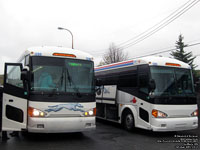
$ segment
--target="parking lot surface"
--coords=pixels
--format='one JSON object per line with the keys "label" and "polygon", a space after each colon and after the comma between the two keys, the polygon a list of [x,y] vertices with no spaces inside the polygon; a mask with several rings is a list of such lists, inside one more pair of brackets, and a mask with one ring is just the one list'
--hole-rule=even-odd
{"label": "parking lot surface", "polygon": [[123,129],[120,125],[100,120],[97,120],[97,129],[93,131],[89,132],[79,133],[55,134],[19,134],[19,137],[14,136],[14,137],[9,134],[9,140],[0,143],[0,150],[61,150],[106,150],[150,150],[148,149],[155,150],[160,149],[164,150],[179,149],[198,149],[200,133],[200,129],[192,130],[188,131],[174,132],[161,133],[149,131],[138,129],[132,132],[129,132]]}

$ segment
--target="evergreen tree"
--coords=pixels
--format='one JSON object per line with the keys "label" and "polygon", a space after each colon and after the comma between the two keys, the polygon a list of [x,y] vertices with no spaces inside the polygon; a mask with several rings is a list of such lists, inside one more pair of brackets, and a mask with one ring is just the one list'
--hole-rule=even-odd
{"label": "evergreen tree", "polygon": [[193,70],[197,67],[194,63],[193,65],[193,62],[196,57],[193,57],[192,52],[188,52],[188,53],[184,51],[184,47],[186,47],[189,45],[184,44],[183,40],[184,38],[180,33],[178,40],[177,42],[176,40],[176,45],[175,45],[177,49],[177,50],[171,53],[170,56],[171,54],[174,58],[184,62],[190,65],[193,71],[195,71]]}

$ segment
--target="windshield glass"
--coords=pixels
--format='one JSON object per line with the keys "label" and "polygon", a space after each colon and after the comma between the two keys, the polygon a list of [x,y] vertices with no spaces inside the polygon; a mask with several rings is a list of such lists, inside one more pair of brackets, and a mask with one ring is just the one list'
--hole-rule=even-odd
{"label": "windshield glass", "polygon": [[34,56],[36,57],[32,57],[32,62],[31,83],[31,91],[38,92],[47,92],[64,93],[68,92],[73,93],[90,93],[94,91],[94,87],[93,78],[94,74],[93,67],[93,62],[91,61],[75,59],[67,59],[51,57],[40,57]]}
{"label": "windshield glass", "polygon": [[152,79],[154,79],[156,84],[156,88],[154,92],[155,95],[174,95],[178,96],[188,94],[192,94],[194,93],[192,81],[192,77],[190,69],[173,68],[167,67],[157,67],[153,66],[150,70],[151,70],[151,75]]}

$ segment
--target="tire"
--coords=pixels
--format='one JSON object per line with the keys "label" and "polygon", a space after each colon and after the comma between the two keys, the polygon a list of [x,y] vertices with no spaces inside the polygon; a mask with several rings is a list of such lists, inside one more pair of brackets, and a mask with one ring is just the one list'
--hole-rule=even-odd
{"label": "tire", "polygon": [[7,133],[7,131],[2,131],[2,141],[7,141],[9,139]]}
{"label": "tire", "polygon": [[135,126],[134,123],[134,119],[133,115],[130,111],[126,111],[128,112],[125,112],[123,119],[123,124],[124,128],[128,131],[132,131],[133,130]]}

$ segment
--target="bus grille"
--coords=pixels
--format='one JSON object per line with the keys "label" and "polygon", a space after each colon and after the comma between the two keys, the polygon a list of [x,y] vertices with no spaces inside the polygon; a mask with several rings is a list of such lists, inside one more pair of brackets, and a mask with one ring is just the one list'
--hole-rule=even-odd
{"label": "bus grille", "polygon": [[185,115],[171,115],[167,118],[186,118],[191,116]]}
{"label": "bus grille", "polygon": [[55,118],[60,117],[81,117],[81,115],[79,114],[51,114],[47,117],[53,117],[51,118],[57,117]]}

